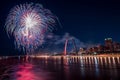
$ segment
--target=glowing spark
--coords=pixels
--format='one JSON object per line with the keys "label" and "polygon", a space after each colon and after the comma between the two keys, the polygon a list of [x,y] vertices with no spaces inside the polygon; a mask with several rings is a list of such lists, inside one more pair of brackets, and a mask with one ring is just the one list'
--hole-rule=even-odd
{"label": "glowing spark", "polygon": [[10,12],[7,18],[5,26],[7,34],[14,37],[15,39],[15,44],[18,49],[25,51],[28,53],[33,52],[36,48],[37,50],[38,46],[42,45],[44,41],[45,35],[48,31],[49,30],[51,31],[53,28],[55,21],[56,17],[50,12],[50,10],[43,8],[43,6],[39,4],[35,4],[32,3],[28,4],[23,4],[15,6]]}

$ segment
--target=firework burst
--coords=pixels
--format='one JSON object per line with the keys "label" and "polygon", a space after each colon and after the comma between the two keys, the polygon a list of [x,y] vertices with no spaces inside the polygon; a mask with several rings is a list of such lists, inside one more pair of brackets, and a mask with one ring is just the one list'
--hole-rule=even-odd
{"label": "firework burst", "polygon": [[45,35],[47,32],[52,30],[55,23],[55,19],[56,17],[52,14],[50,10],[43,8],[43,6],[39,4],[35,4],[31,3],[29,4],[22,4],[18,5],[11,9],[6,21],[5,25],[6,31],[7,32],[9,36],[13,36],[15,40],[15,43],[16,47],[20,50],[22,50],[28,53],[32,52],[39,46],[43,44]]}

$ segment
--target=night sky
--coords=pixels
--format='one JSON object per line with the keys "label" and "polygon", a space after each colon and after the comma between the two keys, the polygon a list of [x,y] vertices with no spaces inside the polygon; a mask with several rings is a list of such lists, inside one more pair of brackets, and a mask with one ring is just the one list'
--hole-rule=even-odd
{"label": "night sky", "polygon": [[118,2],[114,0],[105,1],[105,0],[83,0],[79,1],[81,0],[2,0],[4,1],[0,1],[0,55],[10,54],[14,54],[16,52],[14,48],[14,45],[13,40],[8,38],[8,36],[7,36],[4,28],[5,20],[11,8],[12,8],[16,5],[27,2],[33,2],[42,4],[45,8],[49,9],[58,17],[60,22],[62,26],[62,29],[59,25],[55,26],[57,27],[57,30],[54,30],[53,33],[57,35],[63,35],[67,32],[71,34],[73,36],[86,43],[90,41],[94,43],[99,43],[103,44],[104,42],[104,38],[108,37],[112,37],[114,41],[116,41],[120,42],[120,35],[119,37],[120,31],[120,2]]}

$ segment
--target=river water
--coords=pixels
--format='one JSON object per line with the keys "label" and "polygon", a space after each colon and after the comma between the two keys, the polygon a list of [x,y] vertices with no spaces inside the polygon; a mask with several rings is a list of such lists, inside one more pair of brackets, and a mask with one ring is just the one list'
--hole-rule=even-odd
{"label": "river water", "polygon": [[77,57],[69,58],[71,57],[61,58],[56,58],[58,57],[50,58],[45,57],[43,58],[29,58],[29,60],[27,61],[24,60],[24,58],[12,58],[4,59],[0,60],[0,80],[120,80],[120,57]]}

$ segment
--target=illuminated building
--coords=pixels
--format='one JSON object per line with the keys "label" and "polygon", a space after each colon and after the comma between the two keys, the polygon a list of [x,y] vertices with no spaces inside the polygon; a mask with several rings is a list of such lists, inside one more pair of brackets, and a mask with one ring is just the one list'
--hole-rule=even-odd
{"label": "illuminated building", "polygon": [[99,53],[103,53],[104,51],[105,46],[101,45],[96,46],[98,47],[98,51]]}
{"label": "illuminated building", "polygon": [[105,38],[105,52],[113,52],[114,48],[113,47],[113,43],[112,38]]}
{"label": "illuminated building", "polygon": [[115,52],[120,52],[120,43],[116,42],[113,43],[114,51]]}
{"label": "illuminated building", "polygon": [[113,43],[112,38],[105,38],[105,45],[100,45],[88,48],[89,49],[80,48],[79,52],[77,53],[80,54],[84,54],[82,53],[87,54],[89,53],[90,54],[96,54],[94,53],[98,54],[109,53],[119,53],[120,51],[120,43],[116,42],[114,42]]}
{"label": "illuminated building", "polygon": [[79,55],[87,53],[86,52],[86,48],[80,48],[79,52],[78,53]]}
{"label": "illuminated building", "polygon": [[98,47],[93,47],[92,50],[93,48],[93,52],[98,52]]}

